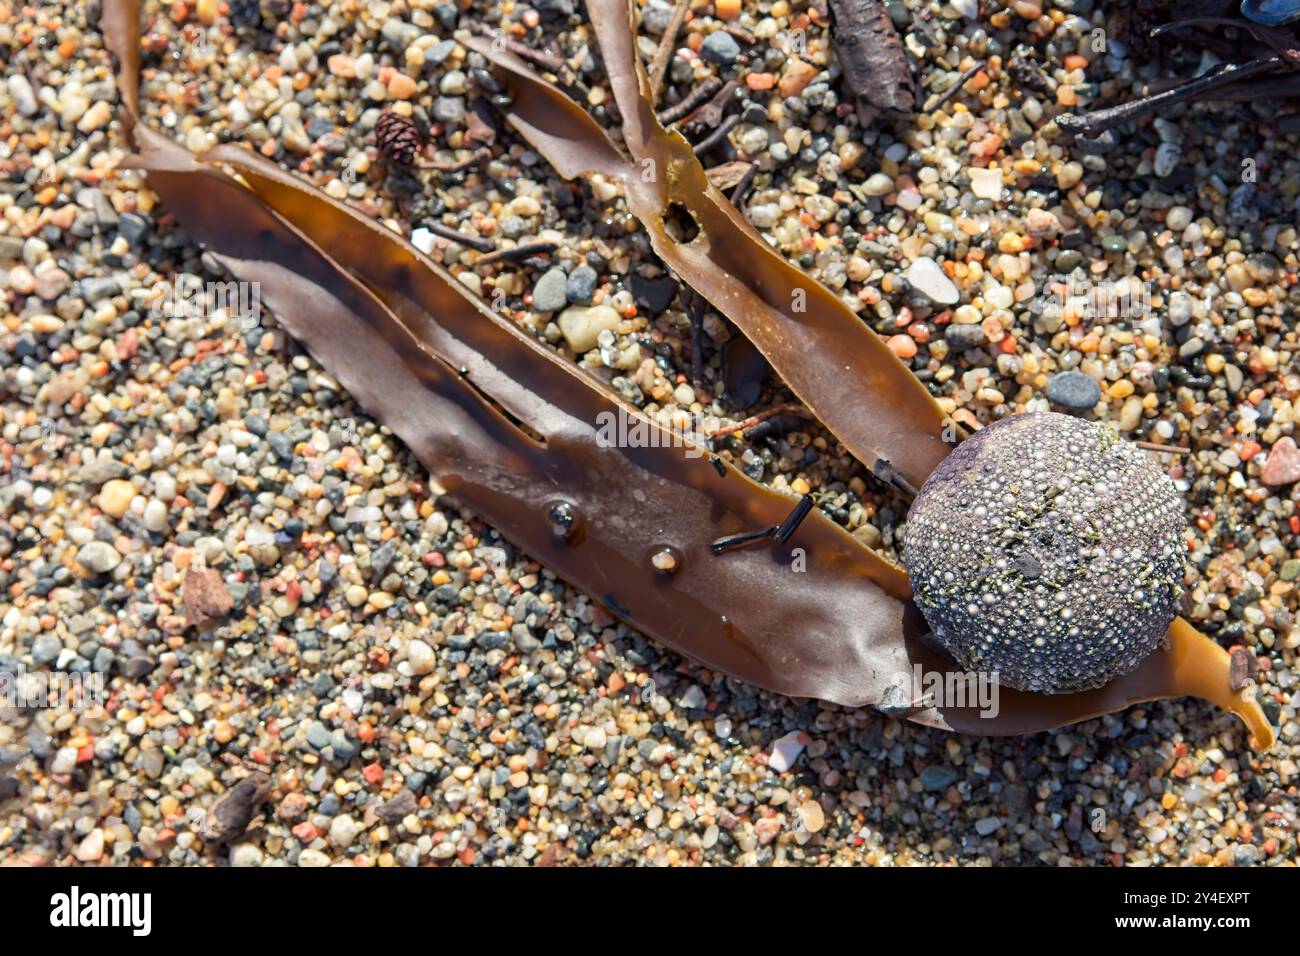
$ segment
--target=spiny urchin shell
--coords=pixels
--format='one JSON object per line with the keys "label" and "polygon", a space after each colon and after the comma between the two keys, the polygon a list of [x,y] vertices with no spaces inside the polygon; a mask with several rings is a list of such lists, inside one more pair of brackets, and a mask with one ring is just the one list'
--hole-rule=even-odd
{"label": "spiny urchin shell", "polygon": [[1098,687],[1131,670],[1159,644],[1174,617],[1182,592],[1184,549],[1183,505],[1173,482],[1136,447],[1120,441],[1108,427],[1052,412],[1016,415],[985,428],[957,447],[928,478],[912,506],[906,527],[903,556],[917,604],[940,642],[966,670],[996,671],[1001,685],[1029,691],[1060,694]]}

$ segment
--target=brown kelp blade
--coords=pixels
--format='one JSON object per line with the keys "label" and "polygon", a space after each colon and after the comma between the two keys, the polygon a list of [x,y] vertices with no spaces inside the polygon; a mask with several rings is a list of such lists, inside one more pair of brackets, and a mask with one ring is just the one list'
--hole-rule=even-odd
{"label": "brown kelp blade", "polygon": [[[177,219],[242,281],[259,282],[262,301],[358,401],[402,439],[446,489],[550,568],[606,604],[613,612],[673,648],[727,673],[785,694],[818,697],[851,705],[876,704],[883,688],[876,676],[902,669],[908,656],[902,633],[906,577],[815,511],[787,542],[714,556],[708,546],[717,537],[781,523],[794,503],[691,448],[575,372],[553,373],[566,362],[527,345],[520,335],[462,341],[450,326],[471,323],[493,328],[492,312],[463,296],[411,247],[380,229],[350,255],[383,264],[360,276],[393,280],[407,317],[424,322],[418,337],[376,294],[246,188],[141,125],[138,162]],[[289,209],[324,238],[344,222],[323,195],[302,192],[318,201]],[[642,430],[648,447],[607,447],[597,426],[605,411]],[[537,442],[485,400],[486,382],[506,397],[501,406],[544,436]],[[546,368],[534,378],[558,394],[558,403],[526,386],[506,384],[506,376]],[[557,536],[553,508],[565,504],[573,522],[568,536]],[[668,549],[676,565],[675,574],[656,570],[651,558]],[[437,315],[416,316],[417,302],[446,305]],[[245,177],[266,189],[271,180],[244,168]],[[496,369],[477,382],[469,369]],[[476,349],[490,341],[490,357]]]}
{"label": "brown kelp blade", "polygon": [[[670,434],[490,311],[437,266],[395,235],[270,164],[240,150],[223,149],[202,161],[143,125],[135,130],[140,163],[172,212],[240,279],[259,283],[267,306],[353,396],[403,439],[442,485],[532,554],[653,637],[719,670],[788,695],[817,697],[849,705],[880,705],[915,664],[940,672],[953,666],[905,629],[904,617],[919,620],[902,574],[814,510],[788,542],[714,556],[707,545],[717,537],[780,523],[792,501],[694,453]],[[1156,656],[1115,690],[1053,698],[1005,693],[999,714],[988,719],[970,710],[913,711],[911,720],[986,735],[1052,728],[1158,696],[1196,694],[1235,710],[1250,724],[1257,746],[1271,743],[1271,732],[1254,702],[1228,699],[1226,654],[1189,628],[1180,636],[1176,625],[1173,651]],[[608,448],[593,425],[610,414],[644,430],[640,447]],[[1205,657],[1199,640],[1219,654],[1223,666],[1188,667],[1184,660]],[[552,513],[561,503],[574,523],[565,537],[556,537]],[[677,573],[658,571],[650,559],[668,548]],[[238,170],[246,187],[213,166],[219,160]]]}
{"label": "brown kelp blade", "polygon": [[[1250,747],[1260,753],[1272,748],[1276,735],[1256,698],[1253,686],[1236,692],[1231,689],[1229,654],[1181,617],[1169,628],[1168,649],[1155,651],[1138,668],[1098,689],[1082,693],[1059,695],[1034,694],[999,687],[995,713],[989,715],[977,701],[977,686],[968,679],[962,684],[967,706],[923,707],[907,714],[909,719],[930,726],[946,728],[965,733],[1011,735],[1064,726],[1154,700],[1191,696],[1206,700],[1237,715],[1248,727]],[[951,660],[925,646],[913,642],[914,660],[925,674],[944,675],[953,671]],[[907,629],[912,636],[924,633],[926,626],[919,610],[913,604],[908,610]]]}
{"label": "brown kelp blade", "polygon": [[[950,448],[943,440],[945,416],[924,387],[872,331],[832,293],[774,251],[710,181],[690,145],[679,133],[665,129],[655,117],[648,95],[648,81],[633,48],[627,4],[594,0],[587,5],[622,121],[623,138],[632,159],[615,165],[619,155],[595,120],[515,56],[481,37],[467,42],[494,64],[513,101],[506,116],[516,130],[566,178],[597,171],[623,183],[629,208],[645,226],[655,251],[684,281],[724,314],[757,346],[795,394],[867,466],[887,477],[895,470],[915,488]],[[671,237],[664,218],[685,215],[697,231],[688,242]]]}

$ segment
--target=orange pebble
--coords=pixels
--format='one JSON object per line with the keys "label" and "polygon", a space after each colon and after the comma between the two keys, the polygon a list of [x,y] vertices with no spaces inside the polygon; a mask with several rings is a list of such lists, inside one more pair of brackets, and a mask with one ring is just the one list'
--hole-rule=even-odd
{"label": "orange pebble", "polygon": [[899,334],[890,337],[887,341],[888,346],[901,360],[909,360],[917,354],[917,346],[915,341],[910,335]]}

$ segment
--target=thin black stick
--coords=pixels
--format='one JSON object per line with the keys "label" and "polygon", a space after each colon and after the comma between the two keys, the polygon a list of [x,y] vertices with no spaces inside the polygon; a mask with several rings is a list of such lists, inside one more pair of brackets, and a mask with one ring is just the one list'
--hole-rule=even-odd
{"label": "thin black stick", "polygon": [[752,163],[743,175],[741,179],[732,190],[730,200],[734,208],[741,209],[748,192],[752,185],[757,172],[757,163]]}
{"label": "thin black stick", "polygon": [[557,244],[553,242],[537,242],[504,249],[497,249],[478,259],[474,265],[477,266],[500,261],[512,261],[537,256],[549,255],[556,250]]}
{"label": "thin black stick", "polygon": [[924,105],[922,111],[928,113],[937,110],[955,96],[970,79],[985,65],[980,61],[966,71],[946,90],[942,93],[930,98]]}
{"label": "thin black stick", "polygon": [[740,122],[740,116],[733,114],[725,119],[707,136],[693,147],[697,156],[705,154],[722,142],[729,132],[733,128]]}
{"label": "thin black stick", "polygon": [[1062,130],[1073,133],[1098,132],[1168,106],[1232,85],[1247,77],[1278,67],[1281,63],[1280,57],[1272,56],[1252,60],[1242,64],[1226,63],[1189,82],[1161,93],[1131,101],[1127,103],[1081,115],[1069,113],[1058,116],[1055,121]]}
{"label": "thin black stick", "polygon": [[777,526],[773,526],[763,530],[733,535],[717,539],[710,544],[710,550],[716,555],[747,546],[770,539],[774,536],[777,530]]}
{"label": "thin black stick", "polygon": [[811,495],[804,495],[791,513],[776,529],[775,536],[778,542],[783,544],[788,541],[811,511],[814,505],[814,500]]}
{"label": "thin black stick", "polygon": [[428,221],[424,227],[436,235],[469,247],[481,252],[492,252],[497,248],[495,242],[487,238],[468,235],[459,231],[453,227],[445,225],[436,221]]}
{"label": "thin black stick", "polygon": [[687,116],[713,96],[723,85],[723,81],[715,76],[707,79],[688,92],[679,102],[660,111],[656,115],[658,120],[665,125],[671,124]]}
{"label": "thin black stick", "polygon": [[690,0],[678,0],[654,56],[649,71],[651,106],[658,100],[658,95],[671,63],[678,35],[689,11]]}

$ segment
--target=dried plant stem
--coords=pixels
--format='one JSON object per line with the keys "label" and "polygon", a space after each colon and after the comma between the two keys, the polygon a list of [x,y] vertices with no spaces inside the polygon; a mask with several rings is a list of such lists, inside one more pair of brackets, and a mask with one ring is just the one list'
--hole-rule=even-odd
{"label": "dried plant stem", "polygon": [[688,14],[691,0],[677,0],[667,26],[656,51],[650,67],[649,75],[651,106],[656,103],[673,56],[677,38]]}
{"label": "dried plant stem", "polygon": [[957,94],[965,84],[983,68],[984,64],[981,60],[962,73],[958,80],[942,93],[933,97],[923,105],[923,112],[928,113],[937,110]]}
{"label": "dried plant stem", "polygon": [[1136,441],[1135,444],[1139,447],[1147,450],[1170,454],[1185,455],[1191,453],[1191,449],[1179,446],[1175,446],[1159,443],[1147,441]]}
{"label": "dried plant stem", "polygon": [[501,261],[510,261],[551,254],[556,250],[556,242],[536,242],[504,249],[497,249],[482,257],[475,263],[475,267]]}
{"label": "dried plant stem", "polygon": [[722,121],[712,132],[693,147],[696,155],[703,155],[721,143],[727,135],[740,121],[740,117],[733,114]]}
{"label": "dried plant stem", "polygon": [[495,242],[487,238],[472,236],[461,232],[454,228],[436,221],[429,221],[424,225],[428,230],[438,236],[469,247],[481,252],[491,252],[497,249]]}
{"label": "dried plant stem", "polygon": [[506,50],[556,75],[567,85],[571,83],[573,78],[572,73],[563,58],[546,52],[537,50],[518,40],[505,36],[498,31],[481,23],[474,23],[471,28],[477,33],[503,45]]}
{"label": "dried plant stem", "polygon": [[783,414],[794,414],[803,417],[812,417],[804,406],[794,403],[788,403],[775,406],[735,424],[715,430],[709,434],[708,438],[717,439],[741,431],[747,430],[773,417]]}
{"label": "dried plant stem", "polygon": [[672,124],[684,118],[712,97],[723,85],[723,81],[717,77],[710,77],[695,87],[679,102],[660,111],[656,115],[658,120],[664,124]]}
{"label": "dried plant stem", "polygon": [[1278,56],[1258,58],[1241,64],[1223,64],[1200,77],[1163,92],[1113,107],[1084,114],[1063,114],[1056,118],[1057,125],[1066,132],[1079,133],[1098,132],[1168,106],[1221,90],[1246,78],[1278,67],[1282,62]]}

